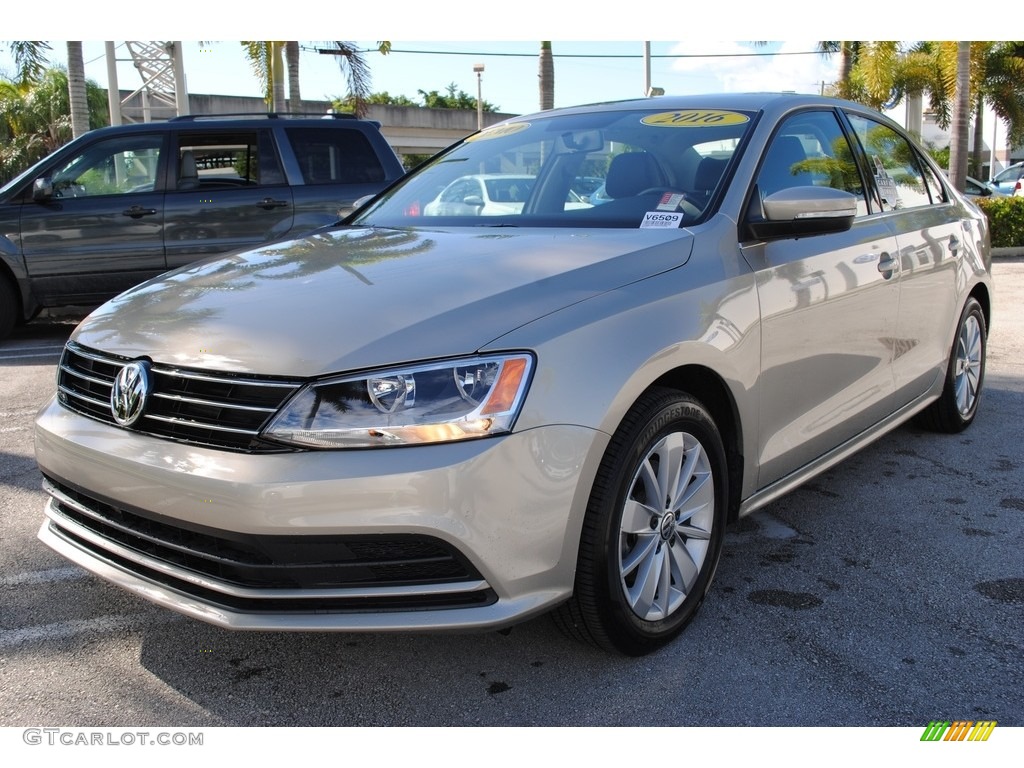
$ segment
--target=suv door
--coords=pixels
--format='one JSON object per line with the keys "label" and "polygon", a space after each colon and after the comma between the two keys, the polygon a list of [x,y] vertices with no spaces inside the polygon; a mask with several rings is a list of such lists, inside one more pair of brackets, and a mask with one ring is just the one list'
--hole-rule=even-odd
{"label": "suv door", "polygon": [[165,243],[168,268],[186,265],[206,254],[216,254],[255,246],[287,236],[291,230],[294,218],[292,192],[286,181],[270,129],[224,129],[190,130],[177,133],[174,140],[172,171],[165,207],[166,213]]}
{"label": "suv door", "polygon": [[165,270],[163,239],[164,196],[158,180],[165,144],[164,134],[135,133],[88,143],[71,157],[47,168],[36,181],[35,197],[21,206],[21,249],[34,296],[42,305],[95,304]]}
{"label": "suv door", "polygon": [[891,409],[893,392],[892,349],[899,299],[898,242],[879,213],[876,200],[869,207],[868,190],[853,147],[832,110],[797,113],[783,121],[766,149],[752,194],[750,209],[760,211],[760,199],[783,189],[807,185],[833,187],[857,196],[857,214],[849,231],[743,243],[743,255],[756,273],[762,321],[760,394],[759,485],[763,487],[810,462],[884,418]]}

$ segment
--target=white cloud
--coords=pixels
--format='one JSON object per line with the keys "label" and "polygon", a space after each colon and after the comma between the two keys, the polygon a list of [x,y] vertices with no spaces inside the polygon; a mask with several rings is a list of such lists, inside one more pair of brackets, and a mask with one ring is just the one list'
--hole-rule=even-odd
{"label": "white cloud", "polygon": [[826,57],[816,53],[817,41],[801,41],[769,44],[758,46],[751,42],[726,41],[722,42],[699,42],[688,41],[677,43],[672,49],[672,54],[688,56],[675,61],[672,70],[680,75],[671,92],[677,93],[765,91],[795,91],[805,93],[819,93],[823,84],[829,84],[837,79],[838,60],[836,56]]}

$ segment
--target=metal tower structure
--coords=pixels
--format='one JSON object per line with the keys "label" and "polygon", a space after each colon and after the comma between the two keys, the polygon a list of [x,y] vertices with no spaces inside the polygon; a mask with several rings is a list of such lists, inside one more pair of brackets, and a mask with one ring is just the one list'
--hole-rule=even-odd
{"label": "metal tower structure", "polygon": [[125,46],[130,56],[130,60],[141,76],[142,85],[123,99],[117,83],[115,43],[107,41],[106,48],[109,87],[108,92],[112,126],[125,122],[151,122],[189,113],[189,102],[180,41],[126,41]]}

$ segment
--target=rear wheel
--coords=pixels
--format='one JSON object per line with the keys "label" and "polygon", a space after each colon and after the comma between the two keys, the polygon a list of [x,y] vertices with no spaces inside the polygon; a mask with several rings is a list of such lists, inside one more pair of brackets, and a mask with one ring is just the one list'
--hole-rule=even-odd
{"label": "rear wheel", "polygon": [[957,433],[967,428],[974,420],[981,394],[985,370],[987,331],[983,311],[977,300],[970,298],[964,307],[948,363],[944,388],[941,397],[921,414],[918,422],[926,428],[947,433]]}
{"label": "rear wheel", "polygon": [[6,338],[12,331],[18,319],[20,304],[14,287],[8,279],[0,275],[0,339]]}
{"label": "rear wheel", "polygon": [[673,390],[658,389],[647,392],[627,415],[608,448],[593,488],[583,529],[573,598],[554,613],[556,623],[569,635],[630,655],[643,655],[674,639],[693,617],[704,598],[720,556],[727,503],[726,461],[720,435],[708,411],[695,399]]}

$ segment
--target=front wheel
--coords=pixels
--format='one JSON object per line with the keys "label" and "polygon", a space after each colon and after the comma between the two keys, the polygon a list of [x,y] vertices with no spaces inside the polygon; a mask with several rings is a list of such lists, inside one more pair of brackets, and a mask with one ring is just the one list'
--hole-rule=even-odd
{"label": "front wheel", "polygon": [[972,423],[976,415],[984,379],[987,341],[987,332],[984,314],[978,300],[969,298],[962,312],[947,367],[944,389],[939,399],[920,415],[918,423],[926,428],[947,433],[956,433],[964,430]]}
{"label": "front wheel", "polygon": [[727,467],[721,436],[710,414],[697,400],[673,390],[655,389],[645,394],[629,412],[609,445],[593,487],[583,529],[573,598],[556,611],[555,620],[567,634],[628,655],[643,655],[670,641],[689,623],[705,597],[720,555],[728,501]]}

